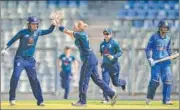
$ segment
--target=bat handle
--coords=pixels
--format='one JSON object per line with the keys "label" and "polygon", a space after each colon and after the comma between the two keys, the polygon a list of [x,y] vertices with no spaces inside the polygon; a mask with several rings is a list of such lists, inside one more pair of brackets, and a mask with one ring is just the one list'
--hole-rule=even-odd
{"label": "bat handle", "polygon": [[154,64],[161,62],[159,61],[153,61]]}

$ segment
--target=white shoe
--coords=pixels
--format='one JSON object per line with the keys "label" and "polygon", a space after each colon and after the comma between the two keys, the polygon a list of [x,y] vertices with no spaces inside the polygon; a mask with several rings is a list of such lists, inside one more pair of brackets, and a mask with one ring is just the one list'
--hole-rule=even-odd
{"label": "white shoe", "polygon": [[165,105],[173,105],[172,101],[165,101],[167,102],[163,103]]}
{"label": "white shoe", "polygon": [[79,106],[80,107],[87,106],[87,104],[82,104],[82,103],[78,101],[79,102],[73,103],[72,104],[71,102],[72,106]]}
{"label": "white shoe", "polygon": [[151,104],[151,99],[147,98],[146,100],[146,104],[149,105]]}
{"label": "white shoe", "polygon": [[11,100],[10,102],[9,100],[10,105],[12,106],[16,105],[16,104],[15,100]]}
{"label": "white shoe", "polygon": [[37,106],[45,106],[45,104],[46,103],[42,102]]}
{"label": "white shoe", "polygon": [[111,106],[114,106],[118,97],[119,96],[117,92],[115,92],[115,93],[111,100]]}
{"label": "white shoe", "polygon": [[107,104],[111,101],[106,100],[102,100],[102,102],[100,103]]}

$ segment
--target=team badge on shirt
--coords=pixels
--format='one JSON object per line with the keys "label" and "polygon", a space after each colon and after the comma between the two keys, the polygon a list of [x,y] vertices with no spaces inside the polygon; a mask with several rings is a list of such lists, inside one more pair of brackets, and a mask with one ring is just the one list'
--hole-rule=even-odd
{"label": "team badge on shirt", "polygon": [[103,54],[109,54],[109,52],[107,48],[105,48],[103,52]]}
{"label": "team badge on shirt", "polygon": [[34,39],[30,37],[29,39],[28,37],[28,44],[29,46],[34,45]]}
{"label": "team badge on shirt", "polygon": [[23,36],[26,38],[27,38],[30,36],[28,35]]}

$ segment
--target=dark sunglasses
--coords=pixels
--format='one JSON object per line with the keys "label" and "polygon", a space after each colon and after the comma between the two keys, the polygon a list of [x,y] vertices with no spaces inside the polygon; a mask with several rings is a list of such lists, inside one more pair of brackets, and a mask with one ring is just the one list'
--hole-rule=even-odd
{"label": "dark sunglasses", "polygon": [[108,33],[102,33],[105,35],[111,35]]}

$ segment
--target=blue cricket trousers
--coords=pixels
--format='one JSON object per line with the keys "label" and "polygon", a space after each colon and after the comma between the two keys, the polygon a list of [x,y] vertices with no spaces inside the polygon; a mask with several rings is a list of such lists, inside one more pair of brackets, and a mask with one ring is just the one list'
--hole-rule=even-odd
{"label": "blue cricket trousers", "polygon": [[71,78],[70,80],[71,73],[67,72],[61,71],[60,75],[61,79],[61,86],[65,91],[64,95],[64,99],[68,99],[68,97],[70,89],[70,84]]}
{"label": "blue cricket trousers", "polygon": [[97,84],[111,99],[114,96],[115,92],[113,91],[112,90],[105,82],[100,79],[97,71],[98,71],[97,69],[98,61],[95,55],[94,54],[94,53],[89,54],[91,55],[86,56],[86,57],[81,68],[80,76],[79,87],[79,102],[83,103],[81,104],[86,104],[86,92],[87,94],[88,85],[90,78],[91,77],[95,84]]}
{"label": "blue cricket trousers", "polygon": [[27,73],[28,77],[28,79],[29,79],[33,94],[35,97],[37,101],[38,106],[41,102],[43,102],[42,92],[39,81],[37,77],[36,69],[35,64],[36,62],[34,58],[32,57],[28,57],[16,56],[14,60],[14,68],[13,73],[11,77],[10,83],[9,100],[12,101],[10,100],[15,100],[15,96],[16,96],[15,94],[19,79],[20,76],[23,70],[25,69]]}
{"label": "blue cricket trousers", "polygon": [[165,101],[170,101],[171,90],[172,86],[172,75],[170,66],[171,62],[169,60],[167,61],[166,61],[158,63],[151,67],[151,79],[149,83],[148,88],[147,98],[153,99],[155,95],[156,90],[159,85],[160,81],[160,77],[161,78],[163,85],[163,91],[162,89],[163,98],[162,102],[165,103],[167,102]]}
{"label": "blue cricket trousers", "polygon": [[[119,79],[120,69],[120,67],[117,61],[116,63],[112,64],[103,64],[101,65],[102,71],[102,77],[103,81],[109,85],[110,81],[110,77],[112,81],[112,82],[114,86],[119,87],[123,85],[127,85],[126,84],[125,80]],[[106,100],[110,100],[108,98],[108,95],[104,92],[103,91],[103,95]]]}

